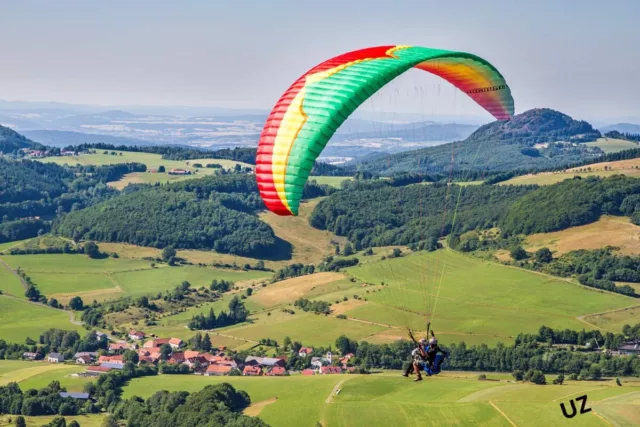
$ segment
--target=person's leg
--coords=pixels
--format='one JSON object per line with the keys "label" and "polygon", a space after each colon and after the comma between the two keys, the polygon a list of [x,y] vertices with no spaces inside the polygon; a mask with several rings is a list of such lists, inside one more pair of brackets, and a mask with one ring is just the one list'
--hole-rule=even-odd
{"label": "person's leg", "polygon": [[414,361],[414,365],[413,367],[416,374],[416,381],[422,380],[421,374],[420,371],[420,366],[416,363]]}
{"label": "person's leg", "polygon": [[414,366],[412,361],[407,367],[403,376],[408,377],[414,370]]}

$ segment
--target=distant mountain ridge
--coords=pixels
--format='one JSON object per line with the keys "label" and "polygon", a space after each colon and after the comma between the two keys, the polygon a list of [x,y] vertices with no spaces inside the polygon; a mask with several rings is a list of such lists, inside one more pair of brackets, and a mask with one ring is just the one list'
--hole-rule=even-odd
{"label": "distant mountain ridge", "polygon": [[147,146],[156,145],[148,141],[138,139],[98,134],[83,133],[79,132],[51,130],[28,130],[21,133],[39,143],[50,146],[62,148],[71,145],[76,146],[82,144],[104,143],[118,146],[122,145],[127,146]]}
{"label": "distant mountain ridge", "polygon": [[619,123],[602,127],[600,130],[603,134],[612,131],[617,131],[621,133],[640,134],[640,124],[626,123]]}
{"label": "distant mountain ridge", "polygon": [[406,172],[420,172],[430,174],[440,174],[450,172],[453,158],[455,172],[462,173],[477,174],[482,172],[509,171],[516,169],[533,170],[558,166],[588,159],[604,154],[599,148],[587,146],[581,143],[595,140],[602,135],[587,122],[575,120],[563,113],[546,108],[529,110],[507,121],[496,121],[482,126],[463,141],[386,156],[367,161],[351,162],[351,166],[357,165],[359,169],[376,174],[387,175]]}

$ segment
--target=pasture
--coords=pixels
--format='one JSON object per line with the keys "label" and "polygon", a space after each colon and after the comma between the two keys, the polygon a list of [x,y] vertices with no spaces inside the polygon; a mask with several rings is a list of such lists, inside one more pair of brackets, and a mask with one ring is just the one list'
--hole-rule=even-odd
{"label": "pasture", "polygon": [[321,198],[308,201],[303,201],[300,206],[299,215],[294,217],[292,216],[279,216],[267,211],[260,213],[259,219],[271,226],[276,236],[292,244],[293,248],[293,254],[292,259],[285,262],[287,265],[292,263],[315,264],[321,262],[324,256],[334,253],[334,247],[331,242],[338,242],[341,247],[347,242],[346,238],[337,236],[328,231],[316,229],[310,226],[308,221],[309,217],[316,205],[320,202]]}
{"label": "pasture", "polygon": [[41,333],[50,328],[56,328],[68,330],[76,330],[80,332],[85,331],[82,327],[72,324],[69,320],[70,313],[18,299],[7,296],[0,296],[0,338],[11,343],[24,343],[26,336],[36,340]]}
{"label": "pasture", "polygon": [[638,144],[634,142],[625,140],[610,138],[603,137],[598,139],[597,141],[587,143],[584,145],[598,147],[606,153],[610,153],[636,148],[638,148]]}
{"label": "pasture", "polygon": [[341,188],[341,183],[346,180],[350,181],[353,180],[353,177],[347,176],[310,176],[308,181],[315,181],[319,184],[323,184],[331,186],[337,188]]}
{"label": "pasture", "polygon": [[[632,177],[640,177],[640,158],[608,162],[603,162],[557,172],[544,172],[533,174],[528,174],[512,178],[499,184],[503,185],[528,185],[532,184],[541,185],[550,185],[579,176],[585,178],[591,176],[607,177],[620,174]],[[634,148],[638,148],[638,144],[634,144]]]}
{"label": "pasture", "polygon": [[173,288],[186,280],[196,287],[209,285],[213,279],[222,279],[237,282],[258,280],[269,276],[270,272],[218,269],[209,267],[187,266],[168,267],[162,264],[152,267],[150,261],[139,258],[115,258],[93,259],[81,254],[46,254],[42,255],[26,255],[2,256],[2,260],[15,269],[21,267],[47,297],[55,297],[64,302],[77,294],[88,301],[111,299],[121,296],[154,294]]}
{"label": "pasture", "polygon": [[256,409],[247,411],[253,415],[257,415],[274,427],[292,425],[313,426],[319,421],[324,427],[363,425],[377,426],[392,425],[404,426],[443,425],[521,426],[564,425],[566,421],[558,404],[586,393],[592,411],[572,420],[575,425],[594,426],[606,426],[615,421],[620,425],[633,425],[640,410],[640,386],[626,385],[620,388],[610,381],[588,382],[573,382],[563,385],[537,385],[511,382],[506,375],[488,373],[488,377],[500,379],[496,381],[477,381],[477,373],[461,373],[452,371],[415,383],[395,373],[364,375],[338,375],[274,377],[182,377],[178,382],[166,376],[149,377],[134,380],[125,388],[124,397],[138,396],[148,397],[158,390],[176,390],[198,391],[206,385],[227,382],[249,394]]}
{"label": "pasture", "polygon": [[602,216],[599,220],[593,223],[581,226],[572,227],[558,232],[540,233],[527,236],[525,246],[526,250],[533,252],[543,247],[547,247],[558,256],[569,251],[581,249],[599,249],[606,246],[614,246],[620,248],[619,253],[626,255],[640,255],[640,227],[632,223],[629,218],[625,217]]}
{"label": "pasture", "polygon": [[[66,421],[67,425],[74,420],[78,422],[81,427],[102,427],[106,414],[96,414],[94,415],[90,415],[68,416],[64,417]],[[53,416],[43,416],[39,417],[25,417],[27,427],[33,427],[46,425],[52,421],[55,417]],[[8,416],[0,416],[0,427],[11,427],[15,426],[15,415],[11,416],[7,415]]]}

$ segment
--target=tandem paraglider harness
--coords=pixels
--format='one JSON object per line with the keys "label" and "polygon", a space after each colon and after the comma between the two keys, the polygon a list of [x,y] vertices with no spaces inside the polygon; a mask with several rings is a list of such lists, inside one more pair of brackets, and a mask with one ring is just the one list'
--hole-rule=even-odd
{"label": "tandem paraglider harness", "polygon": [[435,358],[432,364],[430,364],[427,362],[422,362],[421,367],[424,372],[429,376],[435,375],[439,374],[441,370],[441,366],[445,356],[441,353],[438,353]]}

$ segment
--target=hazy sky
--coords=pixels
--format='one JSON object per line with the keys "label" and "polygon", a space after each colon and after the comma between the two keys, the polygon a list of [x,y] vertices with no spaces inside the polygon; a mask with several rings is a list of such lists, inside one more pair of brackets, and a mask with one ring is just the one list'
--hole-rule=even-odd
{"label": "hazy sky", "polygon": [[[345,51],[381,44],[408,44],[466,51],[482,56],[499,68],[512,88],[518,113],[533,107],[551,107],[581,118],[640,117],[640,31],[638,27],[640,0],[549,0],[523,1],[340,0],[302,1],[298,0],[106,1],[0,1],[0,99],[115,105],[189,105],[269,109],[292,81],[315,64]],[[395,102],[399,111],[417,111],[424,101],[427,109],[445,114],[481,114],[479,108],[445,86],[439,94],[435,81],[415,72],[394,84],[394,91],[407,93],[406,102]],[[409,96],[415,85],[425,84],[424,97]]]}

